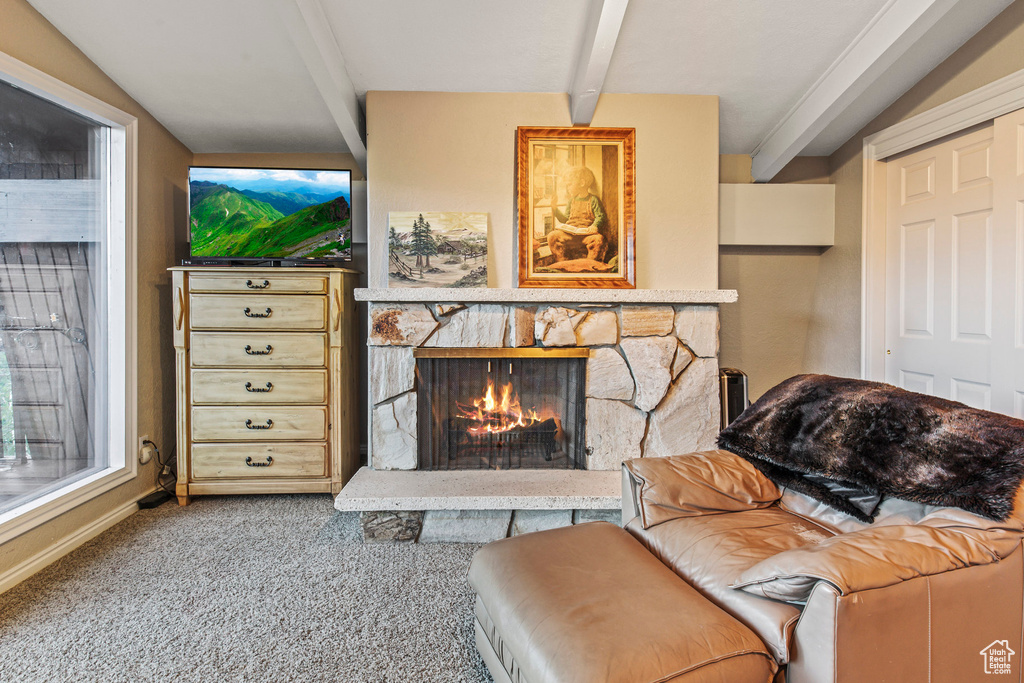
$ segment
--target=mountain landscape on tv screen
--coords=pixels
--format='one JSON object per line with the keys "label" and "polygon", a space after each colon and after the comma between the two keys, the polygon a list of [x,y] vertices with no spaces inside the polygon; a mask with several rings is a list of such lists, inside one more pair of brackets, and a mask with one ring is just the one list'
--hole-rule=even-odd
{"label": "mountain landscape on tv screen", "polygon": [[276,258],[349,259],[351,254],[350,206],[344,194],[317,194],[308,187],[297,187],[291,191],[274,190],[260,191],[253,189],[240,190],[225,184],[206,181],[190,181],[190,214],[191,252],[194,257],[221,258]]}

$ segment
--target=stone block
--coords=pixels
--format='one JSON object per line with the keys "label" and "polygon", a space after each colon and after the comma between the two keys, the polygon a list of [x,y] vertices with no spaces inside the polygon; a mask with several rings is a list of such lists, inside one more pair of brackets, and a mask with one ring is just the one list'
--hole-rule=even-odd
{"label": "stone block", "polygon": [[639,410],[648,411],[653,410],[663,399],[673,378],[671,372],[673,363],[679,343],[675,337],[661,336],[624,338],[620,344],[635,381],[637,390],[634,403]]}
{"label": "stone block", "polygon": [[717,306],[682,306],[676,311],[674,322],[674,335],[693,352],[695,356],[705,358],[717,358],[719,349],[719,319]]}
{"label": "stone block", "polygon": [[613,345],[618,343],[618,317],[615,311],[608,310],[590,311],[575,329],[576,343],[579,346]]}
{"label": "stone block", "polygon": [[588,452],[587,461],[589,470],[617,470],[624,460],[642,457],[641,446],[647,428],[647,414],[619,401],[598,399],[587,399],[587,425],[586,438]]}
{"label": "stone block", "polygon": [[588,314],[567,308],[555,306],[546,308],[537,315],[535,321],[535,338],[545,346],[575,346],[576,342],[575,329]]}
{"label": "stone block", "polygon": [[644,445],[644,457],[656,457],[677,455],[716,448],[715,441],[720,428],[720,412],[718,366],[717,360],[712,358],[695,358],[670,388],[664,400],[650,416],[648,433]]}
{"label": "stone block", "polygon": [[361,527],[364,542],[382,542],[415,541],[422,527],[424,511],[365,511],[359,513]]}
{"label": "stone block", "polygon": [[679,341],[676,354],[672,364],[671,372],[673,381],[685,370],[694,358],[693,353]]}
{"label": "stone block", "polygon": [[623,358],[615,348],[600,348],[592,350],[591,355],[587,362],[587,383],[586,396],[593,398],[630,400],[634,394],[634,381],[628,366]]}
{"label": "stone block", "polygon": [[423,345],[430,347],[459,348],[504,348],[506,330],[508,322],[508,308],[499,304],[484,304],[482,305],[472,305],[465,309],[452,314],[436,333]]}
{"label": "stone block", "polygon": [[535,346],[535,329],[536,307],[514,307],[509,316],[510,329],[509,334],[509,345],[514,348]]}
{"label": "stone block", "polygon": [[372,403],[377,404],[414,389],[415,371],[415,363],[412,347],[394,346],[380,346],[368,348],[370,371],[368,380]]}
{"label": "stone block", "polygon": [[672,333],[673,325],[674,310],[671,306],[659,305],[650,305],[646,306],[623,306],[621,310],[621,333],[623,337],[634,336],[664,336]]}
{"label": "stone block", "polygon": [[417,392],[410,392],[389,403],[381,404],[373,408],[371,425],[372,435],[372,464],[375,470],[409,470],[417,468]]}
{"label": "stone block", "polygon": [[439,318],[448,316],[459,311],[466,309],[466,304],[434,304],[434,315]]}
{"label": "stone block", "polygon": [[572,525],[573,511],[565,508],[565,510],[518,510],[513,513],[511,535],[513,536],[540,531],[570,526]]}
{"label": "stone block", "polygon": [[463,543],[485,543],[507,537],[510,526],[512,510],[429,510],[424,515],[423,528],[418,539],[422,543],[440,542]]}
{"label": "stone block", "polygon": [[370,316],[369,345],[384,346],[419,346],[438,328],[438,323],[427,308],[420,304],[402,304],[382,305],[371,305]]}
{"label": "stone block", "polygon": [[574,511],[573,518],[573,523],[577,524],[596,521],[605,521],[620,526],[622,522],[621,511],[617,509],[601,510],[581,509]]}

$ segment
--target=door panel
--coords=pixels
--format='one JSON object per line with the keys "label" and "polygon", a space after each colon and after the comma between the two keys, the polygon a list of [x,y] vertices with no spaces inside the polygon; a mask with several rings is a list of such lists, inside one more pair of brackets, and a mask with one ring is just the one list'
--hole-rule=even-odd
{"label": "door panel", "polygon": [[992,297],[992,211],[988,209],[952,217],[953,264],[952,272],[953,340],[960,341],[991,342]]}
{"label": "door panel", "polygon": [[901,167],[901,205],[905,205],[915,201],[922,201],[935,197],[935,158],[929,156],[923,160]]}
{"label": "door panel", "polygon": [[900,226],[901,232],[900,246],[901,252],[900,275],[900,316],[902,336],[932,337],[934,318],[934,248],[935,220]]}
{"label": "door panel", "polygon": [[897,384],[903,388],[915,392],[929,394],[934,394],[934,376],[929,374],[900,370]]}
{"label": "door panel", "polygon": [[993,207],[993,126],[989,125],[888,160],[887,167],[887,264],[886,381],[912,390],[960,400],[979,407],[991,403],[993,294],[995,234]]}
{"label": "door panel", "polygon": [[992,410],[992,387],[986,384],[953,378],[952,383],[951,399],[955,400],[977,408],[988,410]]}
{"label": "door panel", "polygon": [[1024,418],[1024,109],[1004,116],[982,126],[887,160],[886,302],[886,381],[911,390],[954,399],[975,407],[992,410]]}

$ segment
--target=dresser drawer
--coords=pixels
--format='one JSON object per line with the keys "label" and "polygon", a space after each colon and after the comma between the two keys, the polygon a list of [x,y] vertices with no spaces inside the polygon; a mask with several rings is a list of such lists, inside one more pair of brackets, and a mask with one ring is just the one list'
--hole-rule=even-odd
{"label": "dresser drawer", "polygon": [[234,329],[265,330],[276,329],[301,330],[324,330],[326,325],[326,297],[299,295],[227,295],[200,294],[191,296],[190,316],[192,329]]}
{"label": "dresser drawer", "polygon": [[304,333],[228,333],[198,332],[191,334],[191,365],[195,367],[260,367],[325,366],[327,335]]}
{"label": "dresser drawer", "polygon": [[279,404],[284,403],[313,404],[327,403],[327,374],[325,369],[313,370],[287,370],[193,370],[191,374],[192,402],[198,404]]}
{"label": "dresser drawer", "polygon": [[327,474],[326,444],[195,444],[191,450],[192,478],[199,479],[291,477],[321,477]]}
{"label": "dresser drawer", "polygon": [[190,275],[189,280],[189,289],[193,292],[207,292],[216,293],[243,292],[254,293],[323,294],[327,292],[329,280],[328,276],[301,275],[259,275],[255,276],[227,274],[205,274],[203,275]]}
{"label": "dresser drawer", "polygon": [[197,441],[287,441],[322,440],[327,438],[327,412],[325,407],[250,406],[246,407],[193,407],[192,412],[192,438]]}

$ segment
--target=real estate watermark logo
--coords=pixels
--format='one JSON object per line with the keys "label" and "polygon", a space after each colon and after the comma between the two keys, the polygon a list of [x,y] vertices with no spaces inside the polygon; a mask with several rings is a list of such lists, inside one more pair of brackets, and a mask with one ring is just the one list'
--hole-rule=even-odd
{"label": "real estate watermark logo", "polygon": [[984,661],[984,674],[1008,675],[1012,673],[1012,666],[1011,659],[1016,653],[1010,648],[1007,640],[998,640],[993,642],[984,649],[980,651]]}

